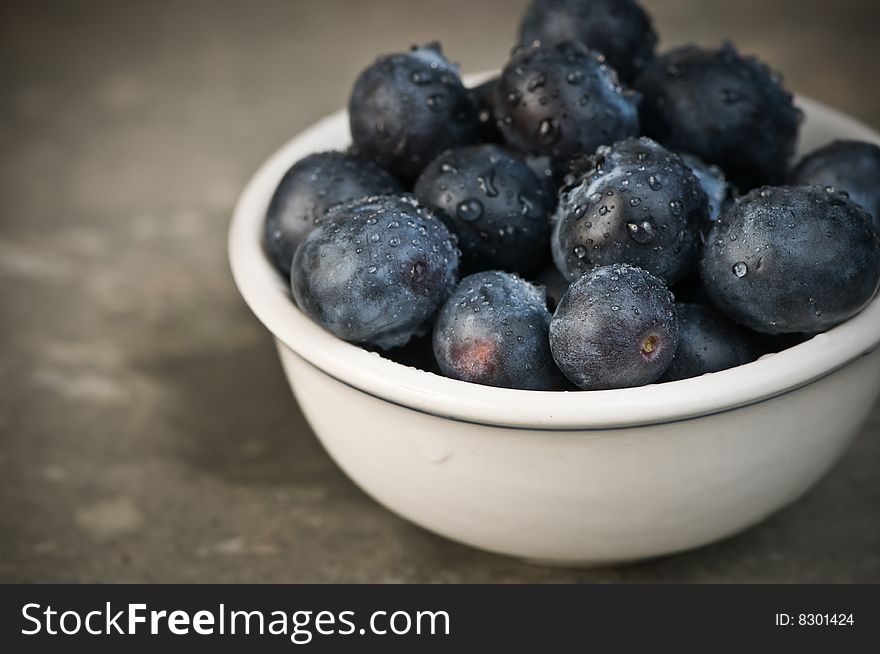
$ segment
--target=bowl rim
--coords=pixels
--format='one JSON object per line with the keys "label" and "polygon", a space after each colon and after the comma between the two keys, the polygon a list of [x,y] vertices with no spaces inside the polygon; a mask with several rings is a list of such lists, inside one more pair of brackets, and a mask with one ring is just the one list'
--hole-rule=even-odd
{"label": "bowl rim", "polygon": [[[260,166],[241,193],[229,228],[228,247],[233,279],[249,308],[278,341],[304,361],[342,383],[380,399],[427,414],[460,421],[498,427],[547,430],[605,430],[677,422],[728,411],[784,395],[827,376],[876,349],[880,341],[880,297],[876,297],[859,315],[803,343],[738,367],[685,380],[625,389],[594,391],[530,391],[491,387],[450,379],[398,363],[339,339],[313,322],[297,308],[282,277],[277,272],[263,248],[263,221],[272,193],[288,167],[307,154],[327,149],[327,133],[348,133],[348,119],[345,109],[324,117],[291,139]],[[797,102],[808,116],[838,125],[841,137],[880,143],[880,134],[847,115],[799,95]],[[484,73],[469,77],[470,82],[486,77]]]}

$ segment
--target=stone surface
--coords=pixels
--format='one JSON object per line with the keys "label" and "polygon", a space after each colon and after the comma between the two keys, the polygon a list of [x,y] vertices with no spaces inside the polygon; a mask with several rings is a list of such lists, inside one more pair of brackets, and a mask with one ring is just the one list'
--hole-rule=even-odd
{"label": "stone surface", "polygon": [[[275,147],[317,118],[343,104],[356,73],[378,53],[438,38],[467,71],[500,66],[508,53],[523,0],[408,2],[404,0],[295,2],[52,2],[4,3],[0,9],[0,295],[0,581],[424,582],[755,581],[880,581],[880,410],[839,465],[802,501],[746,534],[696,552],[614,570],[574,571],[538,568],[459,546],[413,527],[376,505],[341,474],[314,439],[287,389],[272,343],[238,297],[229,275],[225,251],[226,228],[235,198],[253,170]],[[822,1],[648,1],[666,46],[690,40],[712,44],[727,36],[784,71],[791,86],[880,126],[875,3],[841,0],[830,13]]]}

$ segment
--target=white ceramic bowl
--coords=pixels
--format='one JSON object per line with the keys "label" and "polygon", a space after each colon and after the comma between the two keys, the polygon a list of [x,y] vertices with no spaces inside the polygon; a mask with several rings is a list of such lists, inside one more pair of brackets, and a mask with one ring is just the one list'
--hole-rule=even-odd
{"label": "white ceramic bowl", "polygon": [[[400,365],[338,339],[311,322],[296,307],[261,246],[264,215],[274,188],[290,164],[310,153],[349,145],[347,115],[340,111],[321,120],[285,145],[261,167],[242,194],[231,225],[229,247],[233,276],[247,304],[275,338],[286,374],[306,417],[331,456],[362,489],[391,510],[426,529],[475,547],[549,564],[587,566],[629,561],[693,548],[738,532],[795,500],[825,474],[854,436],[880,392],[880,300],[850,321],[793,348],[741,367],[680,382],[629,389],[592,392],[533,392],[471,385]],[[880,135],[843,114],[803,98],[798,101],[805,114],[800,151],[807,151],[838,137],[880,142]]]}

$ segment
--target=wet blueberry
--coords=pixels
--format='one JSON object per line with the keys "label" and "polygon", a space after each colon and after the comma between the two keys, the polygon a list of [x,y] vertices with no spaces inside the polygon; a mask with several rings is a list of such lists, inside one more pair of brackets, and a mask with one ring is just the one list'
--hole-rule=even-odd
{"label": "wet blueberry", "polygon": [[657,39],[650,19],[640,5],[632,0],[533,0],[523,18],[520,28],[520,43],[527,44],[537,41],[550,45],[572,40],[582,42],[590,48],[603,54],[625,81],[631,79],[653,55]]}
{"label": "wet blueberry", "polygon": [[512,147],[527,154],[550,156],[555,166],[563,166],[571,156],[585,152],[593,152],[598,146],[638,134],[639,126],[635,95],[621,87],[615,72],[594,53],[578,42],[568,42],[555,46],[534,46],[518,48],[502,73],[496,93],[496,114],[502,134]]}
{"label": "wet blueberry", "polygon": [[381,57],[358,76],[349,103],[350,128],[354,144],[362,154],[406,180],[414,180],[426,164],[447,148],[478,142],[480,127],[477,109],[460,79],[458,70],[442,55],[439,44],[432,44],[404,54],[394,54]]}
{"label": "wet blueberry", "polygon": [[749,333],[728,319],[714,308],[709,305],[676,303],[676,311],[679,322],[679,335],[678,346],[671,364],[662,377],[660,381],[674,381],[690,378],[739,366],[754,360],[757,353],[750,341]]}
{"label": "wet blueberry", "polygon": [[840,192],[844,192],[854,201],[865,209],[873,217],[875,225],[880,229],[880,147],[871,143],[852,141],[836,141],[804,157],[792,172],[789,182],[796,185],[808,184],[834,188]]}
{"label": "wet blueberry", "polygon": [[447,226],[458,236],[463,268],[469,271],[497,269],[528,274],[537,272],[546,264],[549,254],[550,212],[556,199],[547,192],[545,183],[536,176],[528,166],[496,145],[481,145],[448,150],[428,165],[415,184],[414,194],[420,202],[438,209]]}
{"label": "wet blueberry", "polygon": [[673,297],[662,280],[644,270],[624,264],[617,264],[596,269],[574,281],[558,306],[550,324],[550,345],[555,361],[566,376],[585,391],[639,386],[656,382],[672,361],[678,343],[678,324]]}
{"label": "wet blueberry", "polygon": [[784,177],[796,142],[801,114],[793,105],[792,97],[783,87],[779,78],[754,57],[741,57],[730,44],[717,49],[704,49],[694,46],[682,47],[659,56],[646,66],[635,82],[635,88],[642,94],[641,119],[644,133],[672,149],[692,153],[708,163],[720,166],[732,182],[745,191],[765,183],[779,183]]}
{"label": "wet blueberry", "polygon": [[409,196],[383,196],[357,200],[333,207],[297,250],[293,260],[291,276],[293,295],[300,309],[317,323],[343,340],[376,346],[385,349],[405,345],[412,336],[425,332],[425,325],[452,290],[457,278],[459,254],[449,231],[430,209],[424,208]]}
{"label": "wet blueberry", "polygon": [[856,314],[872,299],[880,282],[880,236],[870,217],[860,206],[843,196],[819,187],[766,187],[754,190],[742,198],[722,216],[709,235],[701,264],[701,275],[712,302],[735,321],[751,329],[771,334],[799,332],[814,333],[826,330]]}
{"label": "wet blueberry", "polygon": [[706,194],[692,171],[682,161],[680,157],[647,138],[624,140],[610,147],[602,147],[591,157],[584,160],[579,176],[571,176],[562,191],[555,216],[555,225],[551,240],[554,260],[561,273],[571,281],[595,267],[615,263],[630,263],[674,283],[691,269],[695,262],[698,226],[706,222],[708,209]]}
{"label": "wet blueberry", "polygon": [[291,262],[294,252],[331,205],[363,197],[396,193],[402,190],[399,182],[391,175],[371,162],[356,155],[339,152],[322,152],[310,155],[295,163],[282,178],[272,198],[266,214],[265,231],[267,248],[275,264],[284,275],[289,275]]}
{"label": "wet blueberry", "polygon": [[564,381],[551,355],[548,339],[550,317],[543,290],[512,274],[487,270],[464,278],[440,311],[434,328],[433,341],[435,357],[443,374],[454,379],[492,386],[532,390],[554,390],[564,386]]}

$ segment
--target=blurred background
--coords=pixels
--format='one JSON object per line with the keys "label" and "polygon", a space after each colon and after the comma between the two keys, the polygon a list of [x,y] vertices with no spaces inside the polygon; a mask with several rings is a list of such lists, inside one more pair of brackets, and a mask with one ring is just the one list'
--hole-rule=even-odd
{"label": "blurred background", "polygon": [[[809,581],[814,582],[880,582],[880,410],[873,417],[843,461],[801,502],[744,535],[692,553],[610,571],[569,571],[538,568],[459,546],[410,525],[376,505],[343,476],[316,442],[288,390],[270,337],[250,314],[233,287],[226,260],[226,229],[237,194],[263,159],[303,127],[345,104],[354,76],[378,55],[437,38],[465,72],[500,67],[508,56],[525,0],[259,0],[120,2],[109,0],[4,2],[0,11],[0,573],[0,581],[207,582]],[[877,43],[880,3],[870,0],[643,0],[661,36],[661,49],[690,41],[712,45],[727,37],[784,73],[788,86],[880,127],[880,47]]]}

